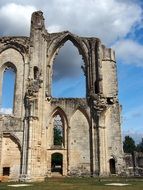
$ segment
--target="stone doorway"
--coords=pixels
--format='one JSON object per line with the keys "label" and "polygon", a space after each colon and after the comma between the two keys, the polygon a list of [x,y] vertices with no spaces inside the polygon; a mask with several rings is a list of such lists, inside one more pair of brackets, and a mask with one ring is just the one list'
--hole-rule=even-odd
{"label": "stone doorway", "polygon": [[51,170],[52,176],[60,176],[61,175],[62,177],[63,173],[63,155],[60,153],[53,153],[51,157]]}
{"label": "stone doorway", "polygon": [[113,158],[109,160],[110,170],[111,175],[112,174],[116,174],[115,161]]}

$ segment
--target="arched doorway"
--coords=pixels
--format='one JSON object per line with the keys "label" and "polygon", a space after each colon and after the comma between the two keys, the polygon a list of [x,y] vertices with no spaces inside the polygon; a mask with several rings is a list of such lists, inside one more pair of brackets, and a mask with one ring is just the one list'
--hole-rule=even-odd
{"label": "arched doorway", "polygon": [[109,160],[110,172],[112,174],[116,174],[115,160],[113,158]]}
{"label": "arched doorway", "polygon": [[55,174],[61,174],[62,176],[63,172],[63,155],[60,153],[53,153],[51,157],[51,172]]}

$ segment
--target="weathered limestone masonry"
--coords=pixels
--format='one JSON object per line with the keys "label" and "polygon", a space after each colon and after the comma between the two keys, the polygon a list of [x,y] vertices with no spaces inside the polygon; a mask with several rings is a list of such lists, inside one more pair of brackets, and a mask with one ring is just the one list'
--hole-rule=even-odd
{"label": "weathered limestone masonry", "polygon": [[132,154],[126,153],[125,155],[126,171],[126,175],[129,176],[143,176],[143,152],[133,152]]}
{"label": "weathered limestone masonry", "polygon": [[[43,14],[41,11],[32,13],[31,26],[31,30],[30,37],[0,37],[0,97],[2,94],[2,85],[3,73],[6,67],[12,67],[16,73],[14,108],[12,115],[0,115],[0,175],[9,175],[9,179],[24,180],[31,181],[42,180],[46,177],[50,177],[57,173],[52,171],[52,159],[54,154],[61,155],[62,161],[60,173],[64,176],[107,176],[111,174],[121,175],[124,171],[124,166],[122,144],[120,124],[120,106],[118,100],[118,91],[116,73],[116,65],[114,51],[105,47],[98,38],[90,37],[79,37],[67,31],[59,33],[48,33],[45,28]],[[64,98],[56,99],[51,96],[52,72],[54,59],[60,48],[69,39],[78,49],[85,63],[83,68],[86,79],[86,99],[72,98]],[[63,125],[63,142],[61,146],[54,145],[53,141],[54,117],[60,115]]]}

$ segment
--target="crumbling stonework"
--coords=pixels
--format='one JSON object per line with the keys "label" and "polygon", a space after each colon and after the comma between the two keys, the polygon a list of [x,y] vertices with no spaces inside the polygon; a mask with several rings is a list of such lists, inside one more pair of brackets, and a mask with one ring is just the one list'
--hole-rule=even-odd
{"label": "crumbling stonework", "polygon": [[[116,73],[116,64],[114,51],[105,47],[98,38],[80,37],[73,34],[67,31],[59,33],[48,33],[45,28],[44,23],[43,13],[39,11],[32,14],[31,25],[31,30],[30,37],[4,37],[0,38],[0,92],[2,92],[2,82],[4,69],[8,66],[14,68],[16,75],[16,79],[13,115],[0,115],[0,175],[4,175],[5,166],[10,168],[9,179],[18,179],[30,181],[42,180],[46,177],[50,177],[53,175],[52,170],[52,156],[56,153],[62,155],[62,169],[61,174],[64,176],[107,176],[111,174],[121,175],[124,171],[124,165],[120,124],[120,106],[118,100],[118,91]],[[69,39],[78,49],[82,57],[85,64],[83,69],[86,77],[86,99],[74,98],[52,98],[51,92],[53,61],[60,48]],[[61,116],[63,124],[63,143],[60,147],[53,144],[53,118],[57,113]],[[14,151],[15,156],[13,158],[11,151]]]}
{"label": "crumbling stonework", "polygon": [[124,159],[125,157],[126,169],[126,175],[129,176],[143,176],[143,152],[133,152],[132,154],[126,153]]}

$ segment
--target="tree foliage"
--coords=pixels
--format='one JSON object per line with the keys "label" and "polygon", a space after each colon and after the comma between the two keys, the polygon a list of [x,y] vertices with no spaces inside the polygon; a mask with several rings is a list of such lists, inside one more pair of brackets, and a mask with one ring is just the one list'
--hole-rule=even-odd
{"label": "tree foliage", "polygon": [[60,128],[56,127],[54,127],[54,145],[62,145],[63,139],[62,134],[62,130],[61,132]]}
{"label": "tree foliage", "polygon": [[137,144],[136,150],[139,152],[143,152],[143,137],[141,141],[139,144]]}
{"label": "tree foliage", "polygon": [[132,137],[128,136],[125,136],[125,138],[123,142],[123,148],[125,153],[134,153],[132,152],[136,151],[136,147],[135,142]]}

